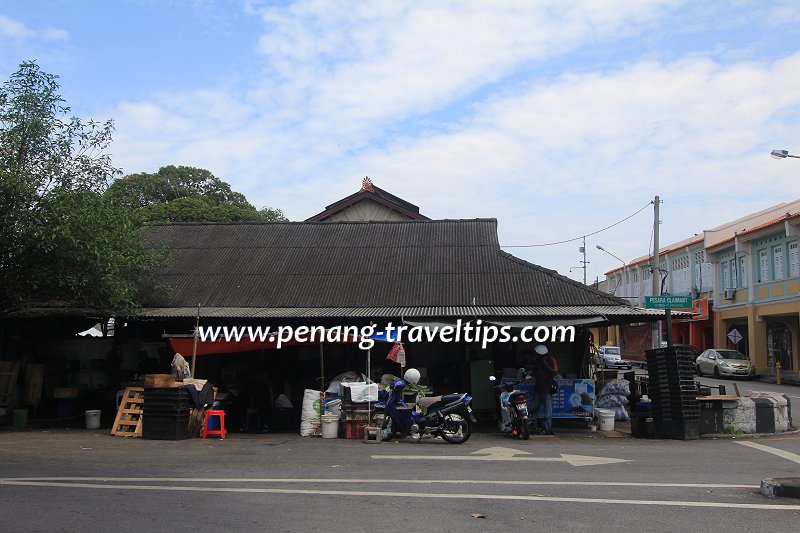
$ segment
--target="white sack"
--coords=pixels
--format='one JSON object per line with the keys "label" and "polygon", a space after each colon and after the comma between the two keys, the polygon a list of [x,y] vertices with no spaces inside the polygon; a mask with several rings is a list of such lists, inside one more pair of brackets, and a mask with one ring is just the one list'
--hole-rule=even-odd
{"label": "white sack", "polygon": [[306,437],[321,434],[321,418],[320,391],[305,389],[304,394],[301,414],[300,435]]}

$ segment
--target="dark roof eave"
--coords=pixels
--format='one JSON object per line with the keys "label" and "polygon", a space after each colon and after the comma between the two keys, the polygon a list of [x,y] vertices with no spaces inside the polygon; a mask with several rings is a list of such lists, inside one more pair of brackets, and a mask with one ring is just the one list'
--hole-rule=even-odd
{"label": "dark roof eave", "polygon": [[[229,318],[233,319],[250,318],[401,318],[462,318],[469,317],[482,318],[497,317],[542,318],[572,318],[603,317],[610,323],[622,323],[656,321],[664,318],[664,310],[645,309],[628,306],[448,306],[423,307],[410,306],[406,307],[359,307],[337,308],[263,308],[217,307],[200,308],[200,318]],[[136,316],[144,318],[175,318],[196,317],[197,307],[173,307],[171,308],[146,308]],[[691,317],[691,313],[672,313],[676,318]]]}

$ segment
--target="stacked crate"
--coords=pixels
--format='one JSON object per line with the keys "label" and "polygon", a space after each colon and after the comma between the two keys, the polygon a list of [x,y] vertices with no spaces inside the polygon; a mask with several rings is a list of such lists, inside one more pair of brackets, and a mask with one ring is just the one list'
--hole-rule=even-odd
{"label": "stacked crate", "polygon": [[342,399],[341,413],[340,418],[340,426],[342,429],[342,435],[347,439],[355,439],[364,440],[364,427],[369,424],[369,419],[370,411],[367,403],[353,403],[350,398],[349,394],[345,394]]}
{"label": "stacked crate", "polygon": [[651,401],[651,410],[656,436],[660,438],[668,438],[684,440],[691,440],[699,438],[699,417],[698,388],[694,378],[695,358],[689,350],[681,347],[669,347],[646,351],[649,378],[648,391]]}
{"label": "stacked crate", "polygon": [[193,406],[191,397],[186,388],[144,388],[144,395],[142,425],[142,438],[160,440],[180,440],[189,438],[189,423],[190,411]]}

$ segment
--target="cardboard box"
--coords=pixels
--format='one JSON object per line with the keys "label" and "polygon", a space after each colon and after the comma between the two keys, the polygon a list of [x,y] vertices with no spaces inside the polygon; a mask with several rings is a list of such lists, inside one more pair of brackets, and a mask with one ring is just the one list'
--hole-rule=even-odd
{"label": "cardboard box", "polygon": [[183,382],[176,381],[174,374],[146,374],[144,380],[144,388],[169,388],[181,386]]}
{"label": "cardboard box", "polygon": [[53,389],[53,399],[68,399],[77,398],[79,391],[78,387],[58,387]]}

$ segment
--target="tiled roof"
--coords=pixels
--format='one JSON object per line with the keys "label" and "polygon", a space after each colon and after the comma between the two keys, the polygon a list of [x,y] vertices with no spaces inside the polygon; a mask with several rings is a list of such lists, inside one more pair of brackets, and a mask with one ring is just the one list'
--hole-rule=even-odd
{"label": "tiled roof", "polygon": [[589,306],[631,312],[628,302],[593,289],[552,271],[522,260],[499,249],[496,219],[390,222],[179,224],[148,226],[144,231],[145,240],[155,247],[167,248],[172,258],[159,272],[157,278],[173,290],[145,302],[147,316],[178,316],[199,305],[225,313],[236,307],[243,313],[281,313],[299,317],[311,312],[317,316],[375,312],[422,316],[472,314],[479,307],[489,314],[521,316],[537,314],[533,308],[568,310]]}
{"label": "tiled roof", "polygon": [[369,189],[363,188],[359,191],[327,206],[325,210],[307,219],[306,222],[315,222],[324,221],[336,214],[359,202],[366,200],[371,200],[392,210],[402,215],[410,220],[428,220],[430,219],[420,213],[419,207],[370,183]]}
{"label": "tiled roof", "polygon": [[[787,213],[792,220],[800,215],[800,200],[796,200],[786,203],[781,203],[760,211],[748,214],[738,219],[730,221],[678,242],[665,246],[660,246],[659,257],[680,249],[703,242],[703,248],[710,251],[726,244],[732,243],[737,235],[742,236],[776,224],[787,219]],[[651,255],[645,255],[627,262],[627,267],[640,266],[651,261]],[[606,276],[622,270],[621,265],[606,272]]]}
{"label": "tiled roof", "polygon": [[729,246],[734,243],[736,237],[745,237],[764,229],[784,223],[787,220],[793,220],[800,217],[800,213],[787,213],[784,215],[761,224],[752,228],[743,230],[733,236],[721,241],[707,247],[707,250],[713,250],[727,245]]}

